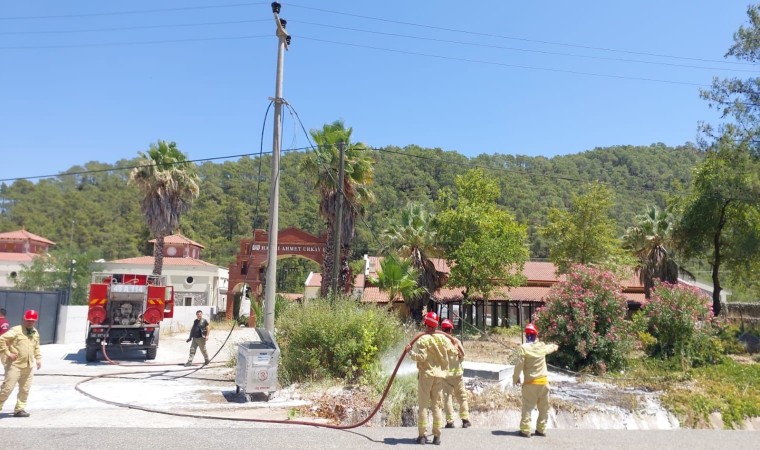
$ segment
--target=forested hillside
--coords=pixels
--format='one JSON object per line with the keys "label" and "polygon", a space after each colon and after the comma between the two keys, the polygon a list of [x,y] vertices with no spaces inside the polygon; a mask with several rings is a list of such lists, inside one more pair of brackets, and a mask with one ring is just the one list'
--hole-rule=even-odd
{"label": "forested hillside", "polygon": [[[664,207],[666,197],[676,194],[677,187],[688,186],[692,170],[703,156],[696,148],[689,146],[673,148],[656,144],[644,147],[620,146],[596,149],[578,154],[549,158],[494,154],[468,158],[456,152],[408,146],[404,148],[390,147],[371,150],[375,163],[375,177],[372,188],[377,200],[367,208],[365,219],[358,223],[354,254],[375,253],[384,245],[376,236],[398,217],[402,208],[411,200],[423,203],[433,210],[442,189],[453,189],[454,178],[473,167],[482,167],[500,183],[502,194],[500,204],[514,213],[519,221],[528,225],[532,257],[546,257],[546,246],[537,235],[535,228],[544,224],[547,208],[567,206],[571,194],[578,192],[589,181],[607,182],[616,194],[614,213],[621,234],[635,215],[643,212],[649,203]],[[127,185],[129,167],[136,165],[137,158],[111,164],[92,162],[71,168],[57,177],[36,181],[20,180],[0,186],[0,232],[23,228],[55,241],[59,248],[71,245],[78,251],[93,251],[106,260],[150,254],[149,234],[141,215],[137,189]],[[265,229],[267,221],[270,169],[270,158],[266,156],[261,159],[247,157],[222,163],[206,162],[197,167],[200,178],[200,196],[188,214],[182,217],[181,232],[206,246],[203,259],[225,266],[233,260],[241,238],[250,236],[253,225]],[[318,199],[313,180],[305,178],[298,169],[304,153],[291,152],[283,155],[281,161],[280,228],[295,226],[316,234],[322,232],[324,224],[318,213]]]}

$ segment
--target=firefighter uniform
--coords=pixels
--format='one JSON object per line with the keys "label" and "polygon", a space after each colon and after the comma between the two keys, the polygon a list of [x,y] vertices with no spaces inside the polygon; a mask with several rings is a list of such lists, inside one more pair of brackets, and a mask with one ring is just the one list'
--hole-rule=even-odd
{"label": "firefighter uniform", "polygon": [[[447,376],[444,383],[443,392],[444,399],[445,417],[447,425],[453,426],[454,408],[454,398],[459,406],[459,415],[464,427],[469,427],[469,409],[466,390],[463,378],[463,369],[462,364],[463,356],[458,355],[449,357],[449,368]],[[461,341],[450,335],[455,342],[456,347],[461,348]]]}
{"label": "firefighter uniform", "polygon": [[427,430],[428,409],[432,411],[432,430],[434,437],[440,440],[441,430],[443,423],[442,405],[443,407],[442,393],[444,380],[448,374],[450,357],[458,357],[458,351],[446,336],[441,334],[431,333],[426,333],[417,340],[409,353],[411,359],[415,361],[419,372],[418,377],[418,436],[424,437]]}
{"label": "firefighter uniform", "polygon": [[546,363],[546,355],[555,352],[559,347],[555,344],[550,344],[537,341],[522,344],[518,352],[519,357],[514,369],[513,380],[515,385],[520,384],[520,375],[524,373],[524,381],[522,385],[522,409],[520,427],[521,434],[529,437],[531,430],[530,426],[532,410],[537,406],[539,411],[536,429],[537,434],[544,434],[548,418],[548,410],[549,406],[548,399],[549,390],[548,379],[548,373]]}
{"label": "firefighter uniform", "polygon": [[[20,385],[14,412],[19,413],[24,410],[31,386],[35,361],[38,368],[41,364],[40,341],[39,334],[35,328],[25,328],[19,325],[11,328],[8,332],[0,336],[0,354],[4,355],[6,360],[5,367],[6,371],[4,381],[0,390],[0,410],[17,384]],[[12,353],[18,356],[13,362],[9,358]]]}

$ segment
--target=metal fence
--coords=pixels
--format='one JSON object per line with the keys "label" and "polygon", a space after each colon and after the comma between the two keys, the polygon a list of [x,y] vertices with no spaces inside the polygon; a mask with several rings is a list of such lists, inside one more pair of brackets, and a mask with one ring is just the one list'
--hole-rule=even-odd
{"label": "metal fence", "polygon": [[66,296],[66,292],[27,291],[11,290],[0,290],[0,308],[6,309],[6,317],[11,326],[21,325],[24,312],[29,309],[33,309],[39,311],[39,320],[36,326],[40,334],[40,343],[43,344],[55,343],[57,322],[59,311],[59,305],[65,301]]}

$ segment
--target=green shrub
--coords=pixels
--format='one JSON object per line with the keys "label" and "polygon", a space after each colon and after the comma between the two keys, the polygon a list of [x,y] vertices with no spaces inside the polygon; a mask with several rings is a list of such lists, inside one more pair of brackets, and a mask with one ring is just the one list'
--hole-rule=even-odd
{"label": "green shrub", "polygon": [[744,419],[760,417],[760,365],[738,363],[726,357],[721,363],[689,370],[693,382],[673,384],[662,397],[663,404],[676,414],[686,427],[704,427],[710,424],[710,414],[720,412],[725,429],[742,428]]}
{"label": "green shrub", "polygon": [[523,328],[519,326],[511,326],[509,327],[489,327],[488,332],[498,336],[513,337],[517,337],[517,338],[521,337],[523,332]]}
{"label": "green shrub", "polygon": [[[251,306],[256,318],[255,327],[264,327],[265,323],[265,311],[262,303],[255,299],[251,301]],[[276,295],[275,300],[275,317],[282,315],[290,303],[287,299],[279,295]],[[238,325],[243,325],[247,326],[249,317],[248,315],[242,315],[237,320]]]}
{"label": "green shrub", "polygon": [[331,302],[325,299],[312,300],[304,305],[290,305],[276,319],[277,339],[282,351],[281,366],[281,377],[288,382],[296,382],[329,378],[340,378],[349,381],[370,382],[379,375],[379,358],[384,352],[397,344],[403,338],[403,331],[397,319],[387,310],[371,305],[362,305],[349,298],[338,298]]}
{"label": "green shrub", "polygon": [[711,308],[711,301],[699,289],[682,284],[674,285],[666,283],[656,283],[651,299],[642,307],[642,313],[646,320],[647,332],[657,341],[645,349],[649,355],[665,358],[677,357],[685,367],[716,363],[720,361],[723,353],[723,347],[716,337],[717,332]]}
{"label": "green shrub", "polygon": [[[382,406],[382,411],[384,419],[383,425],[395,427],[402,426],[410,426],[415,423],[416,418],[417,396],[417,389],[418,385],[417,374],[410,374],[396,377],[392,386]],[[387,378],[384,378],[381,387],[384,389]]]}
{"label": "green shrub", "polygon": [[548,358],[552,363],[575,369],[588,368],[597,373],[620,369],[624,366],[626,353],[630,350],[632,341],[629,336],[625,319],[627,304],[619,284],[611,273],[583,266],[574,266],[567,275],[566,281],[557,284],[547,297],[545,306],[537,311],[535,321],[539,329],[539,335],[543,340],[557,343],[560,349]]}
{"label": "green shrub", "polygon": [[747,349],[743,343],[738,339],[742,335],[742,331],[739,326],[730,324],[720,325],[717,326],[717,336],[724,349],[726,354],[743,354],[747,353]]}

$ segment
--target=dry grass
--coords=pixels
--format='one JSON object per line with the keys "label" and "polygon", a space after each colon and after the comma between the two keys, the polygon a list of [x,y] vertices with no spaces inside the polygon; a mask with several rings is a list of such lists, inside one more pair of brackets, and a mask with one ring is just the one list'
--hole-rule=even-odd
{"label": "dry grass", "polygon": [[358,422],[366,418],[377,403],[377,399],[370,391],[368,387],[361,386],[356,388],[333,389],[327,392],[318,393],[303,396],[312,404],[298,408],[299,416],[316,417],[326,419],[335,424]]}
{"label": "dry grass", "polygon": [[493,334],[489,334],[469,339],[466,338],[463,344],[466,353],[465,360],[470,361],[504,364],[511,364],[515,356],[515,351],[520,344],[520,338]]}

